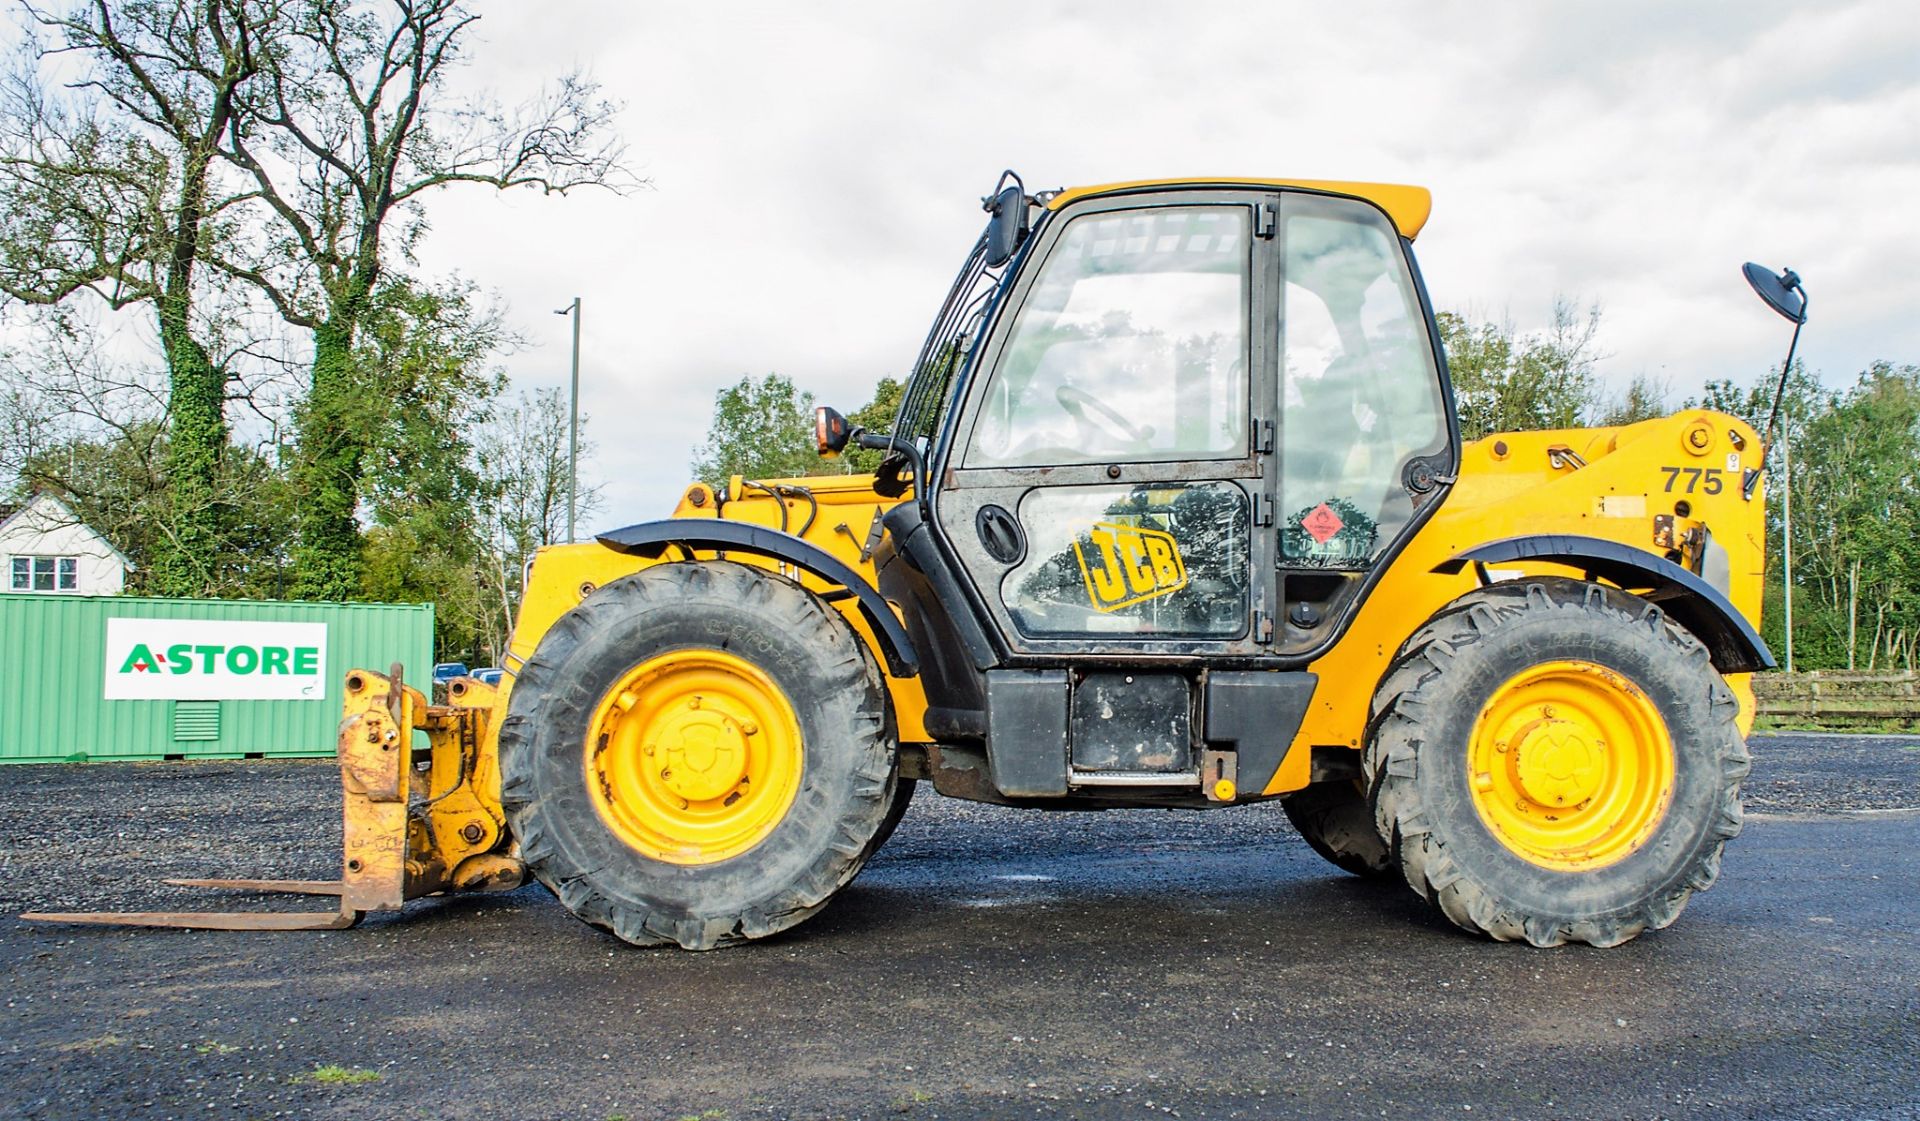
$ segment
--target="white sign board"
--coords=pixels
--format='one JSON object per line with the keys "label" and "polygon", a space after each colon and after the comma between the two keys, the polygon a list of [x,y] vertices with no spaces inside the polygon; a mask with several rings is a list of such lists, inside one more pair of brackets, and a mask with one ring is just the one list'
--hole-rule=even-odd
{"label": "white sign board", "polygon": [[326,624],[267,622],[108,618],[103,696],[108,700],[323,700],[326,695]]}

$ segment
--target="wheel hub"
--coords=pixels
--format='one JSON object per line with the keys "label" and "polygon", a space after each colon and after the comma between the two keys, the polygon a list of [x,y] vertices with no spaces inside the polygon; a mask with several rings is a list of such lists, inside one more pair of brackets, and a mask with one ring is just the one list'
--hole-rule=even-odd
{"label": "wheel hub", "polygon": [[1527,798],[1541,806],[1576,806],[1589,800],[1601,782],[1605,768],[1605,756],[1575,722],[1556,719],[1543,713],[1541,719],[1523,732],[1513,752],[1517,786]]}
{"label": "wheel hub", "polygon": [[1593,662],[1563,660],[1541,663],[1520,672],[1496,688],[1479,714],[1469,744],[1467,764],[1471,796],[1482,823],[1511,852],[1530,863],[1560,871],[1590,870],[1623,860],[1644,845],[1664,818],[1674,785],[1675,751],[1663,717],[1643,690],[1626,676]]}
{"label": "wheel hub", "polygon": [[668,789],[689,802],[715,799],[740,784],[747,774],[748,746],[741,724],[714,710],[694,707],[704,699],[696,695],[685,708],[675,711],[659,722],[654,757],[659,760],[659,776]]}
{"label": "wheel hub", "polygon": [[797,793],[804,764],[803,742],[795,710],[780,687],[756,665],[724,651],[696,648],[663,653],[632,668],[604,693],[589,726],[586,745],[587,787],[602,820],[617,837],[645,856],[677,864],[709,864],[734,857],[758,844],[783,820]]}

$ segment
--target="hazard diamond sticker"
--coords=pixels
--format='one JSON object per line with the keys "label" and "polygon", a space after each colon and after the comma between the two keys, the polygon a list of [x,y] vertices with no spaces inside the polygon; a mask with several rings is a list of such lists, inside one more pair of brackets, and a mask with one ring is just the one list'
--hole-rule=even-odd
{"label": "hazard diamond sticker", "polygon": [[1344,526],[1343,520],[1324,502],[1310,512],[1302,521],[1302,527],[1318,544],[1324,544],[1338,533]]}

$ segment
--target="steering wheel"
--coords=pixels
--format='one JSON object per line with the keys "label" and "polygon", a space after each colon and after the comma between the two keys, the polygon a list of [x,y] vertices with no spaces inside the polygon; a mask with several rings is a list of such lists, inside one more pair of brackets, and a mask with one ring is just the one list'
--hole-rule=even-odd
{"label": "steering wheel", "polygon": [[1056,389],[1055,396],[1061,406],[1084,428],[1089,422],[1087,414],[1090,410],[1105,422],[1101,426],[1122,439],[1143,446],[1153,434],[1152,426],[1135,426],[1126,417],[1110,406],[1077,387],[1063,384]]}

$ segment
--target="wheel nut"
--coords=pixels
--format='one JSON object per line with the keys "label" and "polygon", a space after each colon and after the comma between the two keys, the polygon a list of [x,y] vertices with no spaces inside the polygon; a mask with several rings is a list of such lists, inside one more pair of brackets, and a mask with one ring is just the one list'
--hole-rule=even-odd
{"label": "wheel nut", "polygon": [[696,695],[688,701],[688,708],[695,710],[701,709],[701,697]]}
{"label": "wheel nut", "polygon": [[741,727],[741,731],[743,735],[750,736],[757,734],[759,731],[757,724],[750,721],[745,723]]}

